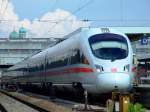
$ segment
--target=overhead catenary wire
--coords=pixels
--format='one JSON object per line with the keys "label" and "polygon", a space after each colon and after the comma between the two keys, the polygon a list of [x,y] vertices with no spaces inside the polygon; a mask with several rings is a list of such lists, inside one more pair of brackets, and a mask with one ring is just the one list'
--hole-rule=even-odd
{"label": "overhead catenary wire", "polygon": [[[60,22],[60,21],[63,22],[76,22],[80,21],[87,22],[102,22],[100,23],[107,22],[133,22],[131,23],[139,22],[143,22],[147,23],[150,22],[150,20],[148,19],[144,20],[140,20],[134,19],[127,20],[113,19],[115,20],[111,19],[91,19],[85,18],[87,19],[78,19],[78,21],[77,21],[70,19],[71,20],[67,19],[68,20],[63,19],[55,20],[56,19],[52,20],[39,20],[41,19],[33,20],[29,20],[32,22],[37,21],[41,22],[56,23],[56,24]],[[17,20],[12,20],[0,19],[0,22],[20,22]]]}
{"label": "overhead catenary wire", "polygon": [[[29,20],[32,22],[38,21],[41,22],[45,22],[54,23],[58,23],[58,20],[45,20],[38,19],[34,20]],[[10,20],[10,19],[8,20],[4,19],[0,19],[1,22],[20,22],[17,20]],[[59,21],[72,22],[76,22],[78,21],[72,20],[59,19]],[[81,21],[87,21],[84,19],[82,20],[78,20]]]}
{"label": "overhead catenary wire", "polygon": [[[90,0],[84,4],[74,11],[72,14],[75,14],[87,6],[92,2],[95,0]],[[62,22],[61,20],[59,21],[51,27],[50,31],[48,32],[51,32],[58,24]],[[64,20],[67,20],[70,16],[71,15],[67,16]]]}
{"label": "overhead catenary wire", "polygon": [[[78,19],[78,21],[91,22],[89,21],[98,22],[102,22],[100,21],[105,22],[109,21],[112,22],[114,21],[119,22],[123,20],[118,19],[90,19],[86,18],[84,19]],[[38,19],[34,20],[29,20],[32,22],[36,21],[43,22],[57,23],[58,23],[58,19],[51,20],[45,20]],[[135,22],[133,21],[138,22],[150,22],[150,19],[142,20],[135,19],[131,19],[129,20],[125,20],[123,21],[130,22]],[[0,21],[2,21],[6,22],[4,21],[9,22],[15,22],[19,20],[13,20],[9,19],[9,20],[4,19],[0,19]],[[59,19],[59,20],[63,22],[63,21],[70,22],[76,21],[71,19],[70,20],[68,19],[69,20],[62,19]]]}

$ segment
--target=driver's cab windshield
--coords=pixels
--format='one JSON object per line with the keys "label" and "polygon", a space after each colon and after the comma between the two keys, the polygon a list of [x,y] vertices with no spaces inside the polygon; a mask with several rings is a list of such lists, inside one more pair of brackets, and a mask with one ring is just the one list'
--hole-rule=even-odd
{"label": "driver's cab windshield", "polygon": [[96,57],[103,59],[110,60],[123,59],[127,57],[128,53],[128,48],[126,39],[122,36],[115,34],[106,33],[102,34],[98,34],[90,37],[89,40],[90,45],[93,53]]}

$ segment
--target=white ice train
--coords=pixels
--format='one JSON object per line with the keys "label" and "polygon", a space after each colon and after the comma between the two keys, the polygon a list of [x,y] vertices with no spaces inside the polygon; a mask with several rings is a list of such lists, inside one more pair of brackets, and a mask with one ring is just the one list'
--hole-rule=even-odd
{"label": "white ice train", "polygon": [[63,38],[67,39],[59,43],[54,46],[48,48],[25,60],[17,64],[10,68],[5,72],[3,74],[3,78],[2,83],[6,84],[7,83],[14,83],[14,84],[18,83],[23,85],[29,83],[33,85],[41,85],[50,84],[59,88],[64,87],[62,88],[67,88],[74,89],[75,87],[82,86],[87,92],[95,94],[104,93],[110,92],[114,90],[123,91],[128,91],[132,89],[133,79],[132,67],[133,67],[132,61],[133,59],[133,54],[131,44],[127,36],[113,29],[109,28],[81,28]]}

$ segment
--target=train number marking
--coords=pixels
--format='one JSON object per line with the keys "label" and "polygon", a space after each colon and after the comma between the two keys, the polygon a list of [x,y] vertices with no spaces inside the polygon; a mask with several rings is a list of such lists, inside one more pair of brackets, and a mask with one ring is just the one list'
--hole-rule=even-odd
{"label": "train number marking", "polygon": [[109,33],[111,31],[107,28],[101,28],[101,31],[104,33]]}

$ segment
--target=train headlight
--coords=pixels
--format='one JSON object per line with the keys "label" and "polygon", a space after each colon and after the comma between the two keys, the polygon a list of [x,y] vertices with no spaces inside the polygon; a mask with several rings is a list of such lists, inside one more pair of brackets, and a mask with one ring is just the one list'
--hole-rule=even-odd
{"label": "train headlight", "polygon": [[95,65],[96,67],[97,72],[101,72],[104,71],[103,67],[99,65]]}
{"label": "train headlight", "polygon": [[128,64],[124,66],[124,71],[129,72],[130,66],[129,64]]}

